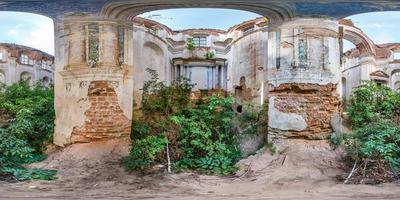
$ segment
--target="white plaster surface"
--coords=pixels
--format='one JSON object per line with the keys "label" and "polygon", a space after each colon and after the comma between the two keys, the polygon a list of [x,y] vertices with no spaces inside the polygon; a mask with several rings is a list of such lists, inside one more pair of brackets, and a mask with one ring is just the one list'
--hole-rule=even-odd
{"label": "white plaster surface", "polygon": [[301,131],[305,130],[307,128],[307,124],[303,117],[297,114],[291,113],[285,113],[280,111],[275,108],[275,100],[276,98],[277,97],[273,96],[269,98],[269,107],[268,111],[269,127],[281,130],[288,131],[288,130]]}

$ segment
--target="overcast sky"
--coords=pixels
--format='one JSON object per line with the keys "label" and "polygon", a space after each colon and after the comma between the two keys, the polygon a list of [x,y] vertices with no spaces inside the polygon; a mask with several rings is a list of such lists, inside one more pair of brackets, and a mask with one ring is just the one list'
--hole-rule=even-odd
{"label": "overcast sky", "polygon": [[[54,42],[53,23],[51,19],[43,16],[25,13],[5,12],[0,12],[0,42],[4,42],[15,43],[33,47],[54,55]],[[142,16],[148,18],[158,21],[168,26],[174,30],[193,28],[211,28],[227,30],[230,27],[241,22],[258,17],[259,15],[252,13],[243,11],[222,9],[173,9],[169,10],[155,11],[143,14]],[[356,15],[348,18],[352,19],[356,26],[360,27],[372,40],[378,44],[383,43],[400,42],[400,36],[399,32],[400,22],[400,12],[383,12],[379,13],[371,13]],[[345,51],[354,46],[345,42]]]}

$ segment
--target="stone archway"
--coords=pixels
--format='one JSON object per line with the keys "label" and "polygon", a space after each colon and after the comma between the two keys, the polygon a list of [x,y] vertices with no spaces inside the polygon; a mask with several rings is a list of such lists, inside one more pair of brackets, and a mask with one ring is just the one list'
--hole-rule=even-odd
{"label": "stone archway", "polygon": [[[160,46],[156,44],[153,42],[148,41],[144,43],[142,51],[142,65],[144,65],[139,67],[144,68],[149,68],[156,71],[159,76],[160,80],[166,80],[166,60],[167,60],[163,51]],[[148,80],[150,79],[150,75],[146,72],[144,75],[144,80]]]}
{"label": "stone archway", "polygon": [[28,72],[25,71],[21,73],[20,76],[20,81],[26,82],[27,84],[32,85],[33,85],[34,82],[32,74]]}
{"label": "stone archway", "polygon": [[397,91],[399,91],[400,87],[400,81],[396,81],[394,84],[394,88],[393,89]]}
{"label": "stone archway", "polygon": [[46,76],[42,78],[41,82],[43,85],[43,86],[47,87],[51,85],[52,83],[52,79],[47,76]]}

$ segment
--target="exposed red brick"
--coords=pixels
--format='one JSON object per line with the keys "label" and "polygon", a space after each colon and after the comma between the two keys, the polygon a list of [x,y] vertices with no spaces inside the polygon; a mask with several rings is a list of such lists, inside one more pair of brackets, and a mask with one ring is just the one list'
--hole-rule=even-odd
{"label": "exposed red brick", "polygon": [[297,137],[311,139],[326,139],[333,131],[331,127],[331,118],[334,113],[339,113],[340,102],[339,97],[336,91],[336,85],[332,84],[325,85],[311,84],[299,84],[296,83],[292,84],[283,84],[277,87],[272,87],[270,91],[270,96],[276,96],[275,103],[275,108],[282,112],[289,113],[294,113],[303,116],[308,126],[304,131],[288,131],[272,130],[272,132],[277,132],[287,137]]}
{"label": "exposed red brick", "polygon": [[90,102],[90,107],[85,113],[86,118],[85,123],[82,127],[75,127],[72,134],[71,139],[72,143],[81,142],[89,142],[93,140],[122,137],[130,135],[131,127],[131,121],[124,115],[122,110],[119,105],[117,95],[113,87],[109,82],[105,81],[94,81],[89,85],[88,94],[88,98]]}

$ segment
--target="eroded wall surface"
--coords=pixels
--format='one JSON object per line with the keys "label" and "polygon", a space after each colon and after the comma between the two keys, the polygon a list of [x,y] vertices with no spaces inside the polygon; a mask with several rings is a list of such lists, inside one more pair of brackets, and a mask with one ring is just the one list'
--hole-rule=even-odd
{"label": "eroded wall surface", "polygon": [[[29,47],[13,44],[4,43],[0,43],[0,83],[10,85],[8,84],[16,83],[23,80],[28,82],[30,84],[34,84],[38,82],[47,85],[53,84],[54,76],[54,57],[44,52]],[[23,55],[25,60],[22,62]]]}
{"label": "eroded wall surface", "polygon": [[288,137],[314,139],[326,139],[333,131],[330,122],[332,117],[339,112],[339,94],[337,90],[340,75],[339,70],[340,65],[338,33],[338,26],[337,22],[324,19],[310,18],[308,19],[298,19],[282,24],[269,33],[268,47],[268,60],[269,104],[269,120],[270,132],[275,134],[278,137]]}
{"label": "eroded wall surface", "polygon": [[[268,114],[270,130],[278,136],[287,137],[298,137],[312,139],[324,139],[333,131],[330,125],[331,117],[339,112],[339,95],[338,91],[340,61],[339,57],[338,22],[325,19],[311,18],[301,18],[268,27],[256,20],[247,22],[237,26],[226,32],[215,30],[187,30],[178,33],[165,29],[161,32],[119,21],[101,20],[91,16],[71,16],[56,22],[56,122],[55,143],[62,146],[73,142],[86,142],[117,137],[127,137],[130,132],[132,118],[140,108],[143,83],[150,78],[144,69],[149,68],[157,72],[161,81],[170,84],[175,78],[177,66],[181,67],[185,64],[194,66],[198,64],[216,68],[210,71],[217,79],[222,74],[224,85],[212,83],[212,89],[225,89],[229,93],[236,96],[239,104],[250,102],[261,104],[269,100]],[[186,39],[195,35],[207,36],[207,47],[198,47],[193,52],[186,48]],[[204,55],[208,50],[215,53],[213,58],[208,58]],[[214,73],[223,66],[226,71]],[[201,78],[199,74],[194,73],[194,78]]]}
{"label": "eroded wall surface", "polygon": [[127,45],[132,39],[132,27],[117,21],[104,21],[90,16],[80,17],[71,16],[55,21],[56,50],[55,55],[56,62],[55,85],[55,95],[56,123],[54,139],[55,144],[62,146],[75,142],[88,142],[94,140],[128,136],[130,132],[133,99],[132,46]]}

